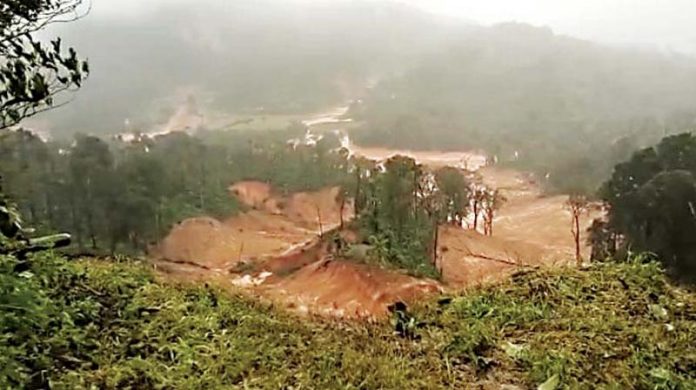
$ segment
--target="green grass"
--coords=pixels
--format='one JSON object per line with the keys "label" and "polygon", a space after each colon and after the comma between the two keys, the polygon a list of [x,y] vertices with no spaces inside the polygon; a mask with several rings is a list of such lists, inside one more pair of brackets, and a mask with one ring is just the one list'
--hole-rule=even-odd
{"label": "green grass", "polygon": [[568,269],[521,274],[506,284],[470,291],[444,303],[435,299],[411,310],[420,323],[415,341],[394,336],[390,324],[343,323],[317,319],[299,318],[263,303],[211,287],[176,286],[159,282],[144,264],[134,261],[68,261],[46,253],[34,258],[30,269],[17,274],[17,259],[0,255],[0,388],[44,387],[63,388],[149,388],[168,389],[265,388],[324,389],[499,388],[501,384],[514,384],[523,388],[534,387],[557,375],[560,388],[605,388],[696,389],[696,296],[671,287],[657,264],[606,264],[584,271]]}
{"label": "green grass", "polygon": [[466,371],[480,375],[484,372],[501,381],[509,380],[531,387],[558,374],[564,388],[614,388],[687,389],[696,388],[696,352],[693,348],[696,337],[696,296],[669,286],[658,265],[654,263],[600,264],[587,271],[572,270],[541,271],[517,277],[509,283],[480,290],[455,298],[447,308],[425,307],[420,315],[434,320],[436,325],[427,328],[428,338],[443,346],[441,351]]}

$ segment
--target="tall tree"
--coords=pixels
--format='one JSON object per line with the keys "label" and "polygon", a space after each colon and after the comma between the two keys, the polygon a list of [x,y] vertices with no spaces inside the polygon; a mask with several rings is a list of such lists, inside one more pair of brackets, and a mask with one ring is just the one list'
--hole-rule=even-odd
{"label": "tall tree", "polygon": [[492,190],[484,190],[483,194],[482,208],[484,220],[484,235],[493,236],[493,229],[495,214],[502,206],[506,201],[506,199],[498,189]]}
{"label": "tall tree", "polygon": [[583,261],[581,251],[581,228],[580,219],[583,214],[587,213],[589,205],[589,201],[585,195],[574,194],[569,196],[569,197],[565,204],[566,208],[571,212],[571,233],[573,236],[575,248],[576,265],[581,266]]}
{"label": "tall tree", "polygon": [[461,227],[469,211],[470,195],[471,192],[467,181],[460,170],[452,167],[447,167],[438,170],[435,174],[435,178],[437,186],[442,195],[444,204],[447,221],[457,226]]}
{"label": "tall tree", "polygon": [[96,137],[77,135],[75,144],[70,153],[70,178],[72,186],[72,195],[73,221],[76,231],[78,243],[83,247],[83,231],[91,243],[92,249],[98,249],[98,237],[103,236],[105,229],[106,216],[104,212],[115,182],[113,170],[114,166],[114,158],[108,144]]}

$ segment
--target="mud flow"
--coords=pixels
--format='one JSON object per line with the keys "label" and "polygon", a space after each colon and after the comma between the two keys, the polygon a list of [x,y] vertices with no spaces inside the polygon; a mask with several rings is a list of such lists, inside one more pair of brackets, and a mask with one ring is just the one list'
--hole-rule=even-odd
{"label": "mud flow", "polygon": [[[438,267],[443,275],[440,281],[417,279],[400,272],[337,258],[330,238],[337,234],[352,236],[352,232],[340,230],[341,224],[353,219],[353,208],[350,201],[341,207],[338,188],[327,188],[320,191],[281,195],[266,183],[250,181],[233,184],[229,193],[246,205],[248,211],[222,221],[207,217],[195,218],[180,222],[150,254],[158,270],[171,277],[189,280],[215,280],[231,288],[243,290],[301,313],[346,318],[379,318],[387,315],[387,306],[397,301],[410,302],[424,295],[462,289],[499,280],[522,268],[549,265],[561,265],[574,258],[574,241],[571,233],[570,212],[565,209],[566,196],[544,196],[538,182],[528,174],[486,165],[487,157],[481,152],[423,152],[354,146],[346,136],[343,146],[352,154],[376,161],[383,161],[395,155],[408,156],[433,169],[448,166],[460,169],[463,175],[476,175],[487,187],[500,190],[506,201],[495,217],[493,236],[485,236],[469,222],[467,226],[441,226],[438,250]],[[345,109],[313,117],[311,123],[341,123]],[[583,233],[600,211],[591,211],[582,217]],[[589,248],[584,247],[584,257],[589,256]]]}

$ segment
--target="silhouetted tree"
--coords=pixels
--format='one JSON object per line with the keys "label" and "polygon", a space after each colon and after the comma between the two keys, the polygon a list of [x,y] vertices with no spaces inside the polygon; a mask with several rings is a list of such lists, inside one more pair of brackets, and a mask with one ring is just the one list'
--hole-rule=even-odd
{"label": "silhouetted tree", "polygon": [[694,280],[696,276],[696,199],[696,138],[691,133],[666,137],[657,146],[639,151],[628,161],[617,165],[611,179],[604,184],[601,191],[602,196],[609,208],[609,227],[613,233],[623,238],[623,243],[633,250],[654,252],[677,277]]}
{"label": "silhouetted tree", "polygon": [[0,86],[0,130],[17,124],[23,119],[55,106],[57,94],[79,88],[89,72],[87,63],[79,59],[75,50],[71,48],[65,50],[59,37],[46,45],[36,38],[37,33],[51,23],[74,20],[80,17],[79,11],[82,0],[14,0],[0,2]]}

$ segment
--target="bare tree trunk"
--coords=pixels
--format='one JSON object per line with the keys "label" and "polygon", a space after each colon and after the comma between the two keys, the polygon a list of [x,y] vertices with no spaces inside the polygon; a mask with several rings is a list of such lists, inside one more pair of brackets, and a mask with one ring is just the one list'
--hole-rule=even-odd
{"label": "bare tree trunk", "polygon": [[361,208],[361,204],[360,195],[362,188],[362,181],[361,174],[359,169],[358,167],[357,172],[358,172],[356,182],[356,186],[354,198],[354,210],[356,217],[360,214]]}
{"label": "bare tree trunk", "polygon": [[438,267],[438,256],[439,234],[439,226],[437,222],[437,219],[434,219],[433,223],[434,235],[432,253],[432,258],[433,264],[436,269],[440,269]]}
{"label": "bare tree trunk", "polygon": [[341,198],[340,213],[340,229],[343,230],[344,228],[344,212],[346,201],[346,197],[344,193]]}
{"label": "bare tree trunk", "polygon": [[318,205],[316,207],[317,212],[319,229],[320,233],[320,237],[322,237],[322,239],[324,235],[323,226],[322,220],[321,211]]}
{"label": "bare tree trunk", "polygon": [[493,232],[494,214],[494,209],[489,209],[491,210],[487,210],[486,225],[486,232],[488,236],[493,236]]}
{"label": "bare tree trunk", "polygon": [[573,210],[573,226],[572,231],[574,238],[575,243],[575,247],[576,263],[578,267],[582,266],[582,259],[580,245],[580,228],[579,219],[580,215],[577,211]]}

